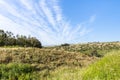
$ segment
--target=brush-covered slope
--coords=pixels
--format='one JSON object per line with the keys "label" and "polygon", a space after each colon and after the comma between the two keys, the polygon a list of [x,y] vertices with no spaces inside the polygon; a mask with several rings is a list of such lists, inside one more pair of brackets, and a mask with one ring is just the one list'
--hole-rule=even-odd
{"label": "brush-covered slope", "polygon": [[70,52],[62,50],[43,49],[35,48],[21,48],[17,47],[19,48],[0,48],[0,68],[1,66],[0,73],[0,79],[11,80],[24,80],[24,77],[27,80],[40,80],[38,79],[44,80],[42,79],[50,75],[50,71],[53,71],[59,68],[60,67],[77,67],[81,68],[86,66],[95,61],[97,58],[93,56],[91,57],[87,55],[80,53]]}
{"label": "brush-covered slope", "polygon": [[41,49],[39,48],[29,48],[15,47],[9,48],[11,47],[1,47],[0,50],[0,79],[3,80],[111,80],[119,80],[120,74],[119,76],[120,71],[120,67],[119,69],[120,63],[120,42],[106,42],[104,43],[89,43],[85,44],[67,45],[68,46],[65,45],[53,47],[45,47]]}
{"label": "brush-covered slope", "polygon": [[103,55],[113,50],[120,50],[120,42],[116,41],[117,42],[94,42],[84,43],[78,44],[64,45],[52,47],[45,47],[48,49],[62,50],[72,52],[83,53],[89,55],[91,55],[92,52],[97,51],[98,54]]}

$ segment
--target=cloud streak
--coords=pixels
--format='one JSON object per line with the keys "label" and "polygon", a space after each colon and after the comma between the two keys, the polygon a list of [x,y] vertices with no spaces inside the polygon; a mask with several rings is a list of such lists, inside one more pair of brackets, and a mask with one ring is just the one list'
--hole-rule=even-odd
{"label": "cloud streak", "polygon": [[[80,24],[76,26],[73,27],[70,22],[66,20],[64,14],[63,16],[62,10],[59,5],[59,0],[0,0],[0,28],[3,29],[11,31],[15,33],[16,34],[31,35],[37,37],[43,44],[44,45],[55,45],[68,42],[71,43],[78,39],[78,43],[80,40],[80,38],[89,32],[84,26],[84,24]],[[90,20],[90,22],[93,22],[95,19],[94,15]]]}

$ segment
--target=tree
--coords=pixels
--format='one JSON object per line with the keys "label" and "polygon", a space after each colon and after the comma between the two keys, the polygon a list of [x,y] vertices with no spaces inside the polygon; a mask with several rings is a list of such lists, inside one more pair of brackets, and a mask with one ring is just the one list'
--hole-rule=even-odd
{"label": "tree", "polygon": [[66,43],[62,44],[60,45],[62,46],[70,46],[70,44]]}
{"label": "tree", "polygon": [[4,32],[4,30],[0,30],[0,46],[14,46],[18,45],[16,46],[27,47],[35,47],[42,48],[41,42],[36,38],[34,37],[29,37],[31,36],[27,37],[23,35],[19,35],[13,36],[15,35],[11,32],[7,32],[9,31]]}
{"label": "tree", "polygon": [[5,43],[5,41],[7,37],[6,33],[2,30],[0,30],[0,46],[3,46]]}

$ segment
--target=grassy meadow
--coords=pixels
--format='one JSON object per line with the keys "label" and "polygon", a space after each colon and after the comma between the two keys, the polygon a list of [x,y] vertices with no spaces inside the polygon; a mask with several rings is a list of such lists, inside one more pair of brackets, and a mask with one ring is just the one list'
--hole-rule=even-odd
{"label": "grassy meadow", "polygon": [[44,47],[40,49],[41,48],[33,48],[15,47],[1,47],[0,50],[0,80],[120,80],[120,55],[120,42],[101,42],[103,43],[97,42],[92,42],[94,43],[77,44],[64,46]]}

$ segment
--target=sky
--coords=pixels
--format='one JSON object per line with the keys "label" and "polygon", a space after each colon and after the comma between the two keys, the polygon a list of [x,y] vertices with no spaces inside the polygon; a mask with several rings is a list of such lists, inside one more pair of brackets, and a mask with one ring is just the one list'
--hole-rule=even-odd
{"label": "sky", "polygon": [[28,36],[29,35],[33,36],[39,39],[43,45],[57,45],[65,43],[69,43],[74,44],[76,43],[100,41],[100,42],[113,41],[120,41],[120,35],[119,37],[120,31],[120,22],[119,24],[120,18],[120,1],[118,0],[0,0],[0,29],[2,29],[6,31],[10,31],[14,33],[15,34],[20,34]]}

